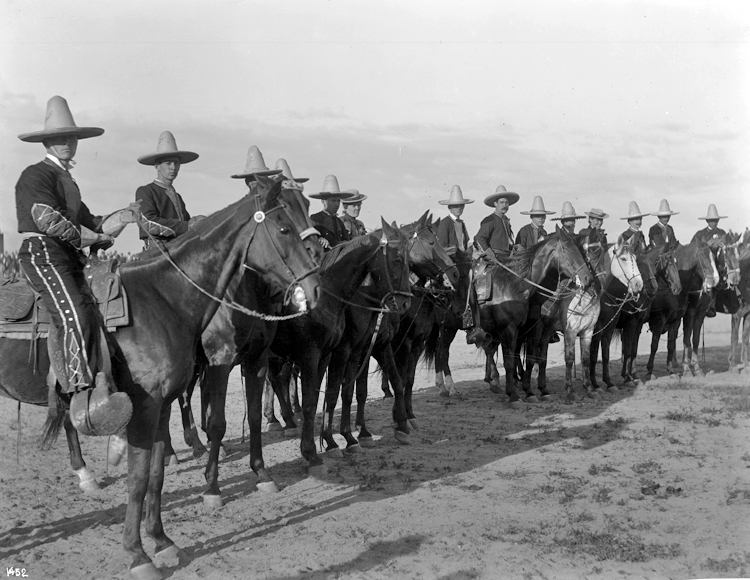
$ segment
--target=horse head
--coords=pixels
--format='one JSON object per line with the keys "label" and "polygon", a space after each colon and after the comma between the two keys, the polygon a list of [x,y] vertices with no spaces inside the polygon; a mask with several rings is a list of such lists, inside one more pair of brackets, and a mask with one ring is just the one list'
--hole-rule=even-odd
{"label": "horse head", "polygon": [[740,280],[740,275],[738,241],[732,242],[727,236],[723,236],[717,243],[709,243],[714,255],[721,282],[732,288],[738,287]]}
{"label": "horse head", "polygon": [[247,197],[254,212],[251,217],[251,222],[255,222],[255,230],[245,253],[245,265],[248,269],[264,272],[284,293],[284,304],[296,303],[301,310],[316,305],[320,295],[319,265],[302,243],[301,234],[307,237],[311,235],[306,209],[303,204],[296,203],[288,204],[284,202],[282,194],[282,182],[258,175],[255,181],[251,183]]}
{"label": "horse head", "polygon": [[[580,250],[575,237],[563,228],[556,226],[556,234],[550,240],[556,240],[554,244],[543,240],[534,262],[537,262],[537,256],[542,264],[547,264],[543,268],[551,266],[556,269],[559,277],[573,280],[579,288],[586,288],[592,284],[593,276]],[[532,265],[532,273],[537,268]]]}
{"label": "horse head", "polygon": [[677,266],[677,261],[673,250],[670,250],[668,246],[662,246],[658,248],[658,256],[655,263],[656,267],[656,275],[666,281],[673,295],[680,295],[682,288],[679,273]]}
{"label": "horse head", "polygon": [[281,182],[281,186],[280,201],[288,207],[294,209],[290,213],[301,238],[311,257],[320,265],[323,254],[323,248],[319,242],[320,238],[319,232],[315,228],[309,216],[310,201],[302,194],[303,190],[303,184],[297,182],[289,179],[282,175],[272,178]]}
{"label": "horse head", "polygon": [[382,230],[377,255],[380,256],[371,267],[370,273],[375,284],[380,287],[384,295],[382,303],[400,315],[404,314],[410,306],[411,290],[409,275],[409,240],[398,228],[394,222],[391,226],[381,217]]}
{"label": "horse head", "polygon": [[459,280],[459,273],[455,263],[438,241],[434,231],[431,217],[428,210],[415,222],[402,227],[402,232],[409,238],[409,258],[411,270],[421,279],[430,278],[438,278],[444,275],[452,287],[456,287]]}
{"label": "horse head", "polygon": [[610,268],[612,275],[622,283],[628,290],[632,294],[637,294],[642,290],[644,285],[643,278],[638,267],[635,254],[633,252],[630,244],[623,240],[622,236],[619,236],[617,242],[611,247],[608,250],[611,262]]}
{"label": "horse head", "polygon": [[708,244],[698,243],[696,250],[696,260],[699,274],[702,278],[702,291],[707,292],[716,287],[720,281],[720,276],[718,270],[714,253]]}

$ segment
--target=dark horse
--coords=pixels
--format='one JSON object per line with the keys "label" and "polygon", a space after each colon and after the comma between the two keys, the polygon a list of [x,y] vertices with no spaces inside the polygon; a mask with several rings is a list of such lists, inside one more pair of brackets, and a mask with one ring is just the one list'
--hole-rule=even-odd
{"label": "dark horse", "polygon": [[[155,540],[157,557],[185,557],[165,533],[161,519],[161,493],[164,476],[163,456],[168,406],[190,381],[193,375],[201,335],[213,317],[232,277],[243,267],[253,268],[274,290],[284,293],[293,286],[301,285],[312,307],[316,304],[319,291],[317,267],[304,248],[288,212],[294,211],[279,202],[280,183],[270,188],[270,182],[262,181],[264,188],[205,219],[186,234],[165,245],[165,255],[146,255],[139,261],[124,264],[121,269],[122,281],[129,295],[131,324],[113,334],[113,376],[118,387],[129,395],[133,403],[133,416],[127,428],[128,448],[128,500],[123,541],[126,552],[132,556],[130,571],[135,578],[162,578],[161,573],[143,549],[139,528],[145,512],[145,533]],[[14,360],[2,353],[2,368],[28,365],[26,357]]]}
{"label": "dark horse", "polygon": [[[271,349],[277,359],[269,365],[272,382],[276,381],[273,373],[281,367],[281,363],[289,359],[299,367],[302,386],[303,425],[300,446],[302,456],[308,463],[311,473],[325,473],[325,466],[317,453],[314,438],[314,420],[317,408],[319,389],[333,351],[339,345],[346,330],[346,307],[368,276],[381,299],[371,307],[388,308],[401,314],[409,307],[408,256],[408,238],[381,219],[382,231],[361,236],[333,248],[324,255],[320,270],[323,293],[318,307],[306,317],[280,322]],[[409,431],[402,392],[396,392],[393,413],[397,433],[408,437]]]}
{"label": "dark horse", "polygon": [[[738,250],[738,259],[740,271],[740,279],[738,287],[739,301],[739,307],[736,312],[732,314],[731,333],[731,348],[728,362],[730,371],[741,372],[748,367],[748,352],[750,344],[750,245],[746,239]],[[742,327],[742,339],[740,342],[739,335],[740,327]],[[744,238],[750,237],[746,231]],[[717,303],[717,312],[720,307]]]}
{"label": "dark horse", "polygon": [[586,288],[592,283],[593,278],[573,236],[558,227],[556,234],[525,250],[512,254],[506,262],[496,264],[491,270],[492,282],[492,298],[480,306],[481,328],[490,335],[491,340],[485,340],[483,346],[486,356],[486,368],[485,379],[493,393],[500,393],[499,374],[494,361],[498,345],[502,346],[504,367],[506,376],[506,392],[512,407],[520,406],[520,398],[515,387],[516,347],[519,331],[527,319],[530,299],[537,291],[552,296],[564,280],[572,279],[579,288]]}
{"label": "dark horse", "polygon": [[635,368],[639,339],[643,325],[650,319],[650,314],[655,300],[659,295],[659,288],[663,289],[662,296],[667,292],[674,296],[680,295],[681,289],[681,283],[674,252],[669,250],[666,246],[648,247],[645,254],[638,257],[639,268],[644,279],[644,290],[637,301],[626,303],[623,307],[616,327],[621,331],[622,353],[622,368],[623,386],[632,387],[642,384]]}
{"label": "dark horse", "polygon": [[[403,391],[406,414],[412,426],[416,426],[412,405],[413,370],[408,369],[409,351],[422,325],[416,318],[424,300],[428,280],[442,287],[444,275],[450,284],[458,283],[458,272],[453,261],[439,243],[432,227],[432,221],[427,212],[416,222],[402,227],[401,231],[409,240],[409,268],[415,281],[410,287],[413,297],[407,311],[403,313],[375,313],[363,307],[376,301],[377,297],[372,286],[363,286],[346,310],[346,331],[328,366],[328,383],[326,391],[326,406],[328,413],[328,422],[323,434],[329,452],[336,453],[338,447],[332,436],[333,412],[340,388],[342,392],[342,407],[340,433],[347,441],[347,450],[356,452],[360,447],[373,444],[373,438],[365,424],[365,409],[368,387],[368,372],[370,353],[374,356],[383,372],[383,381],[390,381],[395,392]],[[356,383],[357,409],[356,424],[361,430],[355,439],[351,432],[351,407]],[[402,444],[410,441],[397,431],[396,437]]]}

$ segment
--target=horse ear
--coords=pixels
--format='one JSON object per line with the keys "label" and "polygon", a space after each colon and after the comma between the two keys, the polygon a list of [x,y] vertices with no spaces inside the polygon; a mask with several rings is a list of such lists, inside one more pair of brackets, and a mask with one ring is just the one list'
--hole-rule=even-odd
{"label": "horse ear", "polygon": [[418,223],[420,228],[426,227],[425,226],[427,220],[429,212],[429,210],[428,210],[419,218]]}
{"label": "horse ear", "polygon": [[394,232],[392,227],[388,224],[382,216],[381,217],[381,226],[386,236],[393,236]]}

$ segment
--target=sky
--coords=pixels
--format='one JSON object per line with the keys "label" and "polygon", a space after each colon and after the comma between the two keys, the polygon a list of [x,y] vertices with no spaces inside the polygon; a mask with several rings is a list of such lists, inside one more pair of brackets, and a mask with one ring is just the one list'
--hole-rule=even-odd
{"label": "sky", "polygon": [[[750,223],[750,4],[741,0],[555,1],[324,0],[218,1],[173,0],[120,2],[0,0],[0,226],[7,251],[19,247],[13,188],[23,168],[44,158],[43,145],[20,142],[16,135],[43,129],[46,102],[53,94],[66,97],[78,126],[104,127],[103,136],[80,141],[73,174],[92,213],[105,215],[134,201],[135,190],[155,178],[155,169],[136,163],[137,157],[155,151],[160,132],[173,131],[180,149],[199,152],[199,160],[183,166],[174,184],[192,215],[214,213],[245,195],[244,182],[228,178],[244,168],[248,147],[258,145],[268,166],[285,157],[297,177],[309,177],[305,193],[320,191],[326,175],[336,174],[342,189],[355,188],[367,196],[360,218],[372,229],[384,219],[406,224],[430,209],[436,217],[447,215],[446,200],[454,183],[473,201],[463,214],[472,237],[491,210],[482,201],[501,184],[521,197],[508,214],[516,231],[530,219],[519,212],[529,210],[535,195],[542,196],[547,209],[559,212],[564,201],[572,202],[579,214],[596,206],[611,215],[603,225],[610,235],[625,231],[629,202],[635,201],[643,212],[655,212],[664,198],[678,214],[671,221],[678,239],[686,243],[703,226],[709,202],[717,204],[724,228],[742,232]],[[141,250],[135,226],[129,226],[113,248],[124,253]],[[311,212],[320,210],[320,202],[312,199]],[[657,219],[646,217],[644,231]]]}

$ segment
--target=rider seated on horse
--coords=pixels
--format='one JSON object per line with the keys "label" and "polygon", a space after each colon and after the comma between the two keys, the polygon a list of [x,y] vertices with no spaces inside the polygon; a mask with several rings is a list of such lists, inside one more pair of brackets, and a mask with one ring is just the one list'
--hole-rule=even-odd
{"label": "rider seated on horse", "polygon": [[79,140],[99,136],[105,131],[101,128],[76,126],[66,100],[58,95],[48,101],[44,130],[18,135],[22,141],[43,144],[47,152],[45,159],[25,169],[16,186],[16,207],[20,233],[23,239],[19,255],[22,268],[32,287],[40,294],[52,320],[49,340],[54,370],[63,395],[69,396],[71,420],[78,431],[90,435],[110,435],[118,432],[129,422],[133,406],[127,394],[117,393],[111,377],[109,355],[102,319],[82,272],[87,259],[82,249],[89,246],[92,252],[109,247],[125,225],[136,221],[137,204],[106,217],[92,215],[81,199],[80,190],[70,172]]}
{"label": "rider seated on horse", "polygon": [[653,216],[658,217],[659,221],[648,230],[650,246],[664,246],[671,249],[675,247],[680,243],[677,240],[673,229],[669,222],[672,215],[676,215],[680,212],[672,212],[667,199],[661,200],[659,211],[650,214]]}
{"label": "rider seated on horse", "polygon": [[647,246],[644,235],[640,230],[642,223],[642,218],[651,214],[641,212],[636,202],[632,200],[629,205],[629,211],[627,216],[619,219],[627,220],[629,227],[622,234],[622,240],[629,243],[634,254],[639,255],[645,252]]}
{"label": "rider seated on horse", "polygon": [[323,210],[309,216],[320,235],[320,243],[326,251],[338,245],[351,239],[344,223],[336,215],[342,199],[352,198],[353,193],[341,191],[335,175],[328,175],[324,181],[323,192],[309,194],[310,198],[322,200]]}
{"label": "rider seated on horse", "polygon": [[[698,218],[706,221],[707,227],[696,232],[691,241],[703,242],[709,245],[713,249],[721,243],[722,243],[726,236],[726,231],[718,227],[719,220],[728,216],[720,216],[716,207],[713,203],[708,206],[707,216]],[[715,299],[712,301],[706,314],[707,317],[715,317],[716,313],[715,306]]]}

